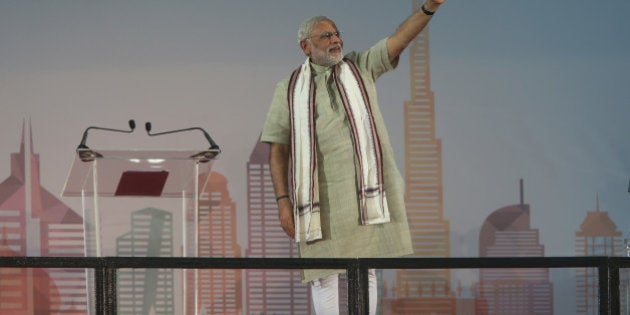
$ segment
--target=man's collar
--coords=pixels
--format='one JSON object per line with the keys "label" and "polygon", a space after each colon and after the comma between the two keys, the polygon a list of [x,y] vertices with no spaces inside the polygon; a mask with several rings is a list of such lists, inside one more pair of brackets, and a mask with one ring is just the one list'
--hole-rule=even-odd
{"label": "man's collar", "polygon": [[[334,67],[339,64],[339,63],[333,66],[325,66],[317,64],[316,64],[311,61],[310,63],[312,71],[316,73],[321,73],[329,71]],[[341,64],[341,61],[340,62]]]}

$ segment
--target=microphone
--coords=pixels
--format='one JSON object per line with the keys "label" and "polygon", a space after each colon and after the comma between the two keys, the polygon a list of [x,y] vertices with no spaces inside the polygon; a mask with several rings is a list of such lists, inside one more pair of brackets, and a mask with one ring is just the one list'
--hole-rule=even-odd
{"label": "microphone", "polygon": [[88,135],[88,131],[93,129],[96,130],[112,131],[113,132],[129,133],[133,132],[136,126],[135,121],[132,119],[128,121],[130,130],[115,129],[93,126],[86,128],[83,134],[81,141],[76,150],[80,158],[84,162],[92,161],[96,158],[102,157],[101,154],[90,149],[86,144],[87,137]]}
{"label": "microphone", "polygon": [[201,131],[206,139],[210,145],[209,149],[201,152],[190,157],[199,159],[200,162],[207,162],[215,158],[221,151],[220,147],[216,144],[209,134],[202,128],[198,127],[194,127],[174,130],[156,133],[151,133],[152,126],[150,122],[145,122],[145,129],[149,136],[157,136],[176,133],[197,130]]}

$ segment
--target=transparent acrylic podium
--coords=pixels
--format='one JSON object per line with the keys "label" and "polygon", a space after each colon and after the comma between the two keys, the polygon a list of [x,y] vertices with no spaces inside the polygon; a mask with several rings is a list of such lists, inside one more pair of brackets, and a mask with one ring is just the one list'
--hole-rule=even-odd
{"label": "transparent acrylic podium", "polygon": [[[63,197],[80,197],[83,215],[85,255],[89,257],[197,257],[198,196],[201,187],[206,181],[218,151],[137,151],[95,150],[87,149],[78,151],[62,193]],[[117,314],[197,314],[197,270],[148,269],[120,269],[117,275]],[[94,274],[88,271],[87,279],[88,301],[88,314],[95,314],[95,291]]]}

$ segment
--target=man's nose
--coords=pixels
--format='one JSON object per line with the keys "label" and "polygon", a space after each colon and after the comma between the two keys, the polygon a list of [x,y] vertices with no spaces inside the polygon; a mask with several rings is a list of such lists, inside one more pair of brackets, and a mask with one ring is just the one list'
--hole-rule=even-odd
{"label": "man's nose", "polygon": [[341,43],[342,41],[340,37],[338,35],[334,34],[333,34],[330,39],[331,43]]}

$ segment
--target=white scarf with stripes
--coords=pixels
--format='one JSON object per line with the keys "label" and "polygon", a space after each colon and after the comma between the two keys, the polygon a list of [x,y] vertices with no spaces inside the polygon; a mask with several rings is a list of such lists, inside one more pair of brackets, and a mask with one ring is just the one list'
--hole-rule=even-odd
{"label": "white scarf with stripes", "polygon": [[[320,212],[318,177],[316,151],[315,100],[316,90],[308,57],[303,65],[294,71],[289,81],[288,98],[291,120],[292,137],[291,150],[291,165],[296,243],[303,239],[308,242],[322,239]],[[361,224],[366,225],[391,222],[383,182],[383,165],[381,144],[375,125],[369,98],[365,86],[358,70],[351,61],[345,59],[333,68],[333,77],[344,107],[352,136],[358,185],[357,190]]]}

